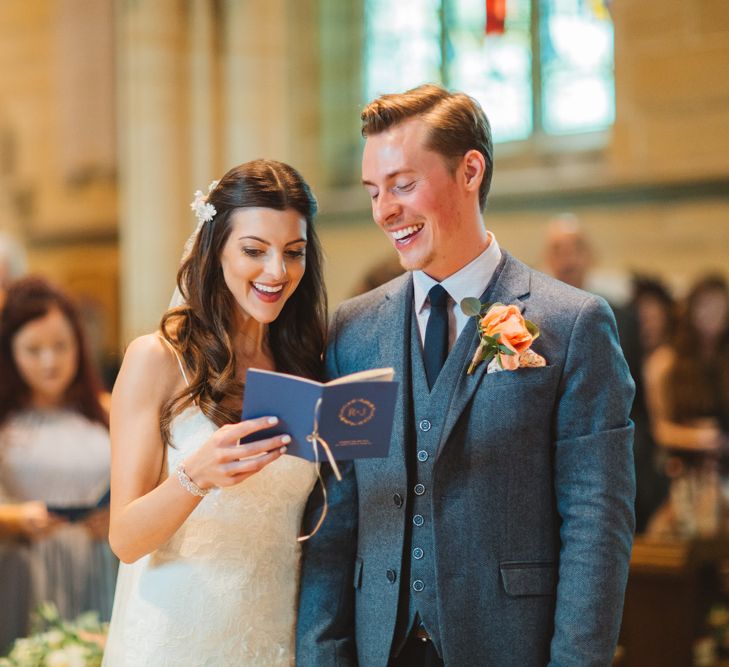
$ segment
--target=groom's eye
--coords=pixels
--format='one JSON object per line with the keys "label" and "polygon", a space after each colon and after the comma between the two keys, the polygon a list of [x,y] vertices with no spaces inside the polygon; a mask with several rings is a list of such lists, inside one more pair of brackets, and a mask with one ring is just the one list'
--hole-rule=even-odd
{"label": "groom's eye", "polygon": [[416,182],[412,181],[405,184],[400,185],[396,185],[395,188],[398,192],[408,192],[412,190]]}

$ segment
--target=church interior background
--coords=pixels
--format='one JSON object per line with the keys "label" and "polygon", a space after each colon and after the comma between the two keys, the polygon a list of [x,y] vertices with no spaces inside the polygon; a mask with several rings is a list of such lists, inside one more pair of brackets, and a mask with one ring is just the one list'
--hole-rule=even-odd
{"label": "church interior background", "polygon": [[494,178],[485,221],[504,247],[534,267],[542,268],[545,224],[565,210],[577,215],[594,249],[593,284],[616,302],[624,301],[633,271],[659,276],[679,294],[696,278],[711,270],[729,274],[729,3],[724,0],[507,0],[505,17],[487,16],[484,0],[1,0],[0,5],[0,230],[18,239],[26,249],[29,268],[59,281],[79,299],[101,365],[113,367],[131,338],[155,329],[170,297],[182,245],[195,224],[188,205],[193,194],[236,163],[268,156],[294,164],[312,185],[321,205],[318,226],[327,256],[326,274],[331,309],[349,295],[369,266],[390,255],[389,243],[371,221],[368,198],[359,182],[359,112],[367,98],[434,80],[477,96],[492,120],[496,141]]}

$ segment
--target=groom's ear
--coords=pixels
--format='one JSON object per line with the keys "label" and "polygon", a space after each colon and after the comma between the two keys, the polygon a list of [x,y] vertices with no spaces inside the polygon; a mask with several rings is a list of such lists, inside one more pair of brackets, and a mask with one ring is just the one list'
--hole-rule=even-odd
{"label": "groom's ear", "polygon": [[467,191],[475,192],[478,197],[480,187],[486,172],[486,165],[484,156],[479,150],[471,149],[465,153],[461,162],[463,177],[463,182]]}

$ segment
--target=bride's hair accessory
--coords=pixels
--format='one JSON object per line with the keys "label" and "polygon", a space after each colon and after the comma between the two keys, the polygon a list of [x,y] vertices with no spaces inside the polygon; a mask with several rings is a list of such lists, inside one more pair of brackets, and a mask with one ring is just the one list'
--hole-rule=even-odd
{"label": "bride's hair accessory", "polygon": [[[187,240],[184,246],[180,263],[182,263],[190,255],[191,251],[204,223],[213,219],[217,212],[213,204],[208,201],[209,195],[219,183],[217,179],[209,184],[207,196],[199,190],[195,191],[194,198],[190,205],[191,210],[193,211],[198,222],[195,229]],[[169,308],[179,307],[185,304],[185,300],[182,296],[178,287],[176,287],[169,304]]]}
{"label": "bride's hair accessory", "polygon": [[185,471],[182,462],[175,467],[175,473],[179,482],[184,489],[191,494],[200,497],[206,496],[210,491],[210,489],[203,489],[194,482]]}
{"label": "bride's hair accessory", "polygon": [[193,200],[190,205],[191,210],[193,211],[198,221],[199,226],[208,221],[212,220],[217,212],[214,206],[208,200],[210,194],[218,184],[219,180],[214,180],[209,185],[207,195],[200,190],[195,191]]}

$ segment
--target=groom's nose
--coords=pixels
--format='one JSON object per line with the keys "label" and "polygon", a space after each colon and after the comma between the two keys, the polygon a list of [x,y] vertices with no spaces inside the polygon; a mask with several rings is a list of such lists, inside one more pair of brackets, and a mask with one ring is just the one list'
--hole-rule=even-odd
{"label": "groom's nose", "polygon": [[400,206],[395,197],[390,192],[384,191],[379,194],[377,198],[373,203],[373,218],[378,225],[383,226],[394,221],[400,213]]}

